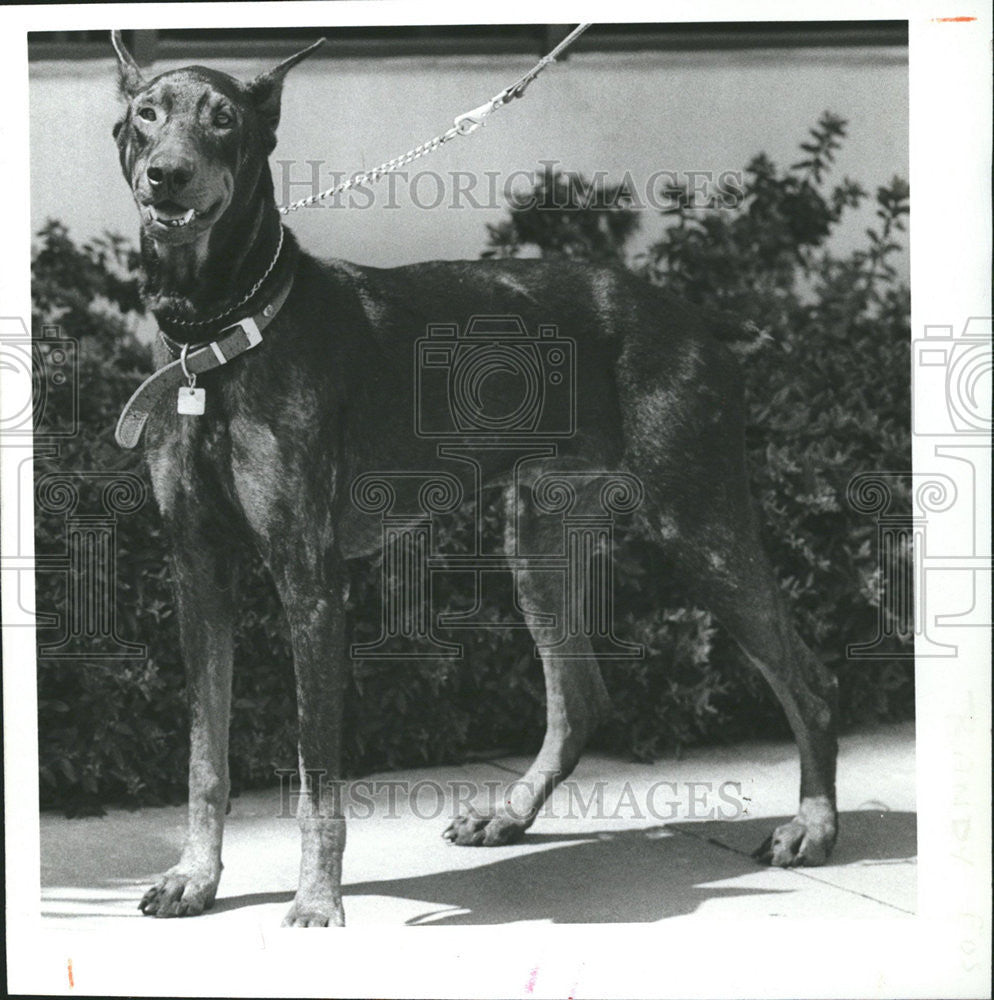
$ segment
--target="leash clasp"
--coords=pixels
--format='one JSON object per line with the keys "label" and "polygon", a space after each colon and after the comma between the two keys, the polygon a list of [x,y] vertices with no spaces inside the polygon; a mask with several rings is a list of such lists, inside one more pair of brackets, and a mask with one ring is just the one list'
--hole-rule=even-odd
{"label": "leash clasp", "polygon": [[454,128],[462,135],[469,135],[485,123],[485,119],[499,106],[494,98],[477,107],[459,116],[454,119]]}
{"label": "leash clasp", "polygon": [[487,117],[510,101],[523,96],[527,87],[548,64],[555,61],[552,57],[546,56],[531,70],[515,83],[482,105],[456,117],[454,121],[454,127],[458,133],[465,136],[471,134],[484,124]]}

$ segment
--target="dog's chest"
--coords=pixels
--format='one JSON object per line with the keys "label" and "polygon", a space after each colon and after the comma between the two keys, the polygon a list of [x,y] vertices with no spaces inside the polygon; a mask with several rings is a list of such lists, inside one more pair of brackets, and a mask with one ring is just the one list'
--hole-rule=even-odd
{"label": "dog's chest", "polygon": [[263,537],[269,537],[279,521],[284,520],[282,512],[290,501],[287,491],[289,482],[298,482],[303,488],[303,482],[287,468],[288,459],[272,429],[260,420],[239,414],[229,422],[230,448],[230,468],[234,495],[253,531]]}
{"label": "dog's chest", "polygon": [[155,497],[161,512],[167,520],[185,511],[192,504],[199,508],[217,504],[224,492],[222,471],[230,460],[231,446],[227,427],[200,417],[160,411],[154,416],[148,431],[146,458]]}

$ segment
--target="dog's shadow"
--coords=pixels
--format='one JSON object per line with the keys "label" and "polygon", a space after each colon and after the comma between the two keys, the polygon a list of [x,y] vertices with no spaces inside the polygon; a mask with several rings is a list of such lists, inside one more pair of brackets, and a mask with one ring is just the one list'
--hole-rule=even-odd
{"label": "dog's shadow", "polygon": [[[565,835],[527,834],[525,843],[543,848],[523,855],[512,848],[486,848],[486,861],[480,865],[403,878],[345,884],[344,896],[377,896],[425,902],[425,911],[405,921],[410,925],[483,925],[532,920],[572,923],[649,922],[692,913],[710,899],[766,896],[771,914],[778,911],[775,897],[795,891],[786,879],[782,889],[714,885],[764,870],[743,847],[755,848],[783,818],[739,820],[733,823],[683,823],[646,830]],[[835,865],[906,860],[916,851],[916,814],[908,812],[866,812],[845,813],[841,817],[842,838],[831,863]],[[250,894],[218,900],[212,913],[253,905],[293,901],[293,892]],[[731,832],[717,841],[714,833]],[[452,851],[484,850],[452,847]]]}

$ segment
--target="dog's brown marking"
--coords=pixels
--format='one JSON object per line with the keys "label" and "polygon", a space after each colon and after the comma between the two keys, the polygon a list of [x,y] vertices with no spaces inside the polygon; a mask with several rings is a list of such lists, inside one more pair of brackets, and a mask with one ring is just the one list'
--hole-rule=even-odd
{"label": "dog's brown marking", "polygon": [[[436,262],[385,270],[338,262],[322,264],[301,251],[289,231],[279,255],[280,224],[267,157],[275,145],[283,76],[309,49],[247,84],[212,70],[190,66],[146,81],[115,35],[125,112],[115,129],[121,164],[141,214],[146,298],[164,331],[179,343],[207,342],[236,317],[257,313],[293,275],[293,289],[259,347],[202,376],[208,402],[204,417],[181,417],[164,404],[146,427],[146,448],[154,489],[172,542],[174,583],[192,715],[189,830],[181,861],[144,896],[143,912],[165,917],[199,913],[213,903],[221,870],[220,847],[228,785],[227,748],[237,552],[247,538],[262,552],[283,603],[294,654],[301,770],[339,778],[342,695],[349,666],[345,631],[346,559],[376,550],[381,535],[375,519],[358,517],[349,502],[349,485],[367,471],[439,469],[434,443],[413,435],[414,343],[432,323],[466,324],[479,313],[519,314],[529,331],[551,323],[576,342],[577,433],[560,442],[559,469],[617,469],[638,476],[646,495],[639,517],[646,530],[769,680],[796,734],[801,760],[801,801],[796,819],[775,831],[762,851],[775,865],[821,864],[835,840],[835,681],[795,634],[760,543],[744,465],[744,409],[736,361],[720,340],[735,337],[728,322],[675,300],[624,271],[563,260]],[[573,769],[588,738],[605,716],[609,702],[595,661],[567,658],[590,650],[586,638],[542,656],[547,690],[547,734],[533,766],[502,808],[489,815],[464,814],[444,834],[458,844],[502,844],[521,837],[554,787]],[[286,922],[297,927],[340,924],[344,820],[331,801],[305,791],[299,805],[302,857],[297,896]],[[560,534],[532,511],[528,478],[505,497],[520,513],[509,521],[507,545],[532,554],[559,550]],[[515,567],[521,607],[530,614],[557,609],[562,581],[524,561]],[[506,458],[497,452],[481,454],[485,482],[507,483]],[[531,631],[541,646],[553,637],[538,623]]]}

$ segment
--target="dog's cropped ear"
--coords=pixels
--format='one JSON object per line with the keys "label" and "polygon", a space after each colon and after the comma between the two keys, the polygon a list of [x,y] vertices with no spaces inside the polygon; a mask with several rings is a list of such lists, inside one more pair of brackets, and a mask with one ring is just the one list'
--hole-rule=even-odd
{"label": "dog's cropped ear", "polygon": [[283,80],[289,70],[325,43],[325,38],[320,38],[316,42],[285,60],[272,69],[260,75],[247,85],[248,93],[256,108],[260,118],[268,133],[267,142],[270,152],[275,146],[275,136],[280,118],[281,100]]}
{"label": "dog's cropped ear", "polygon": [[120,31],[114,30],[111,34],[111,39],[118,61],[119,76],[118,81],[121,94],[129,99],[141,89],[145,82],[140,70],[132,55],[124,45]]}

